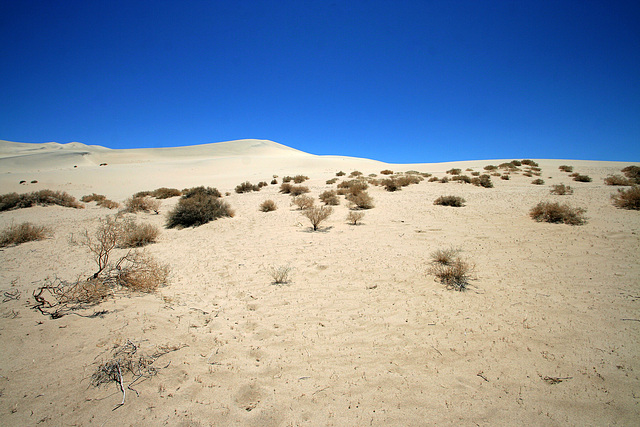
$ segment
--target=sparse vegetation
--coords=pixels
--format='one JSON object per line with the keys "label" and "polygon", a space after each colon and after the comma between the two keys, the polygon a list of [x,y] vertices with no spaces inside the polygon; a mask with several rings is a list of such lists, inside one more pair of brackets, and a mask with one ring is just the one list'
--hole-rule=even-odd
{"label": "sparse vegetation", "polygon": [[336,191],[334,190],[328,190],[326,191],[325,191],[319,195],[319,199],[326,205],[333,205],[331,206],[339,205],[340,202]]}
{"label": "sparse vegetation", "polygon": [[251,184],[249,181],[247,181],[240,184],[235,187],[235,192],[239,194],[255,191],[260,191],[261,186]]}
{"label": "sparse vegetation", "polygon": [[629,186],[633,185],[632,181],[628,179],[621,175],[609,175],[604,179],[604,183],[607,185],[618,186]]}
{"label": "sparse vegetation", "polygon": [[95,201],[97,205],[105,208],[112,209],[117,209],[120,205],[116,202],[108,199],[103,195],[101,195],[94,193],[91,195],[86,195],[79,199],[83,202],[87,203]]}
{"label": "sparse vegetation", "polygon": [[338,177],[346,175],[346,173],[342,171],[340,171],[336,173],[336,177],[337,175]]}
{"label": "sparse vegetation", "polygon": [[124,212],[132,213],[145,212],[153,212],[158,214],[161,203],[159,200],[152,198],[148,196],[140,197],[135,197],[135,196],[128,199],[124,201]]}
{"label": "sparse vegetation", "polygon": [[471,181],[472,185],[480,186],[486,188],[492,188],[493,184],[489,175],[485,174],[482,175],[478,177],[474,177]]}
{"label": "sparse vegetation", "polygon": [[446,171],[447,174],[456,175],[457,175],[461,174],[462,170],[459,168],[453,168],[451,169]]}
{"label": "sparse vegetation", "polygon": [[436,205],[456,207],[463,207],[465,202],[466,202],[464,198],[457,196],[449,195],[447,196],[441,196],[436,199],[433,204]]}
{"label": "sparse vegetation", "polygon": [[535,185],[544,185],[545,183],[546,182],[542,179],[536,179],[531,182],[531,183]]}
{"label": "sparse vegetation", "polygon": [[197,186],[199,187],[194,187],[182,190],[182,197],[186,199],[186,198],[190,198],[201,195],[204,196],[209,196],[218,198],[223,196],[216,188],[211,187]]}
{"label": "sparse vegetation", "polygon": [[30,193],[19,194],[17,193],[11,193],[0,195],[0,211],[4,211],[18,209],[27,208],[35,206],[43,206],[56,205],[80,209],[85,208],[74,197],[65,192],[55,191],[45,189]]}
{"label": "sparse vegetation", "polygon": [[470,183],[472,182],[472,178],[467,175],[456,175],[451,178],[452,182],[453,181],[464,183]]}
{"label": "sparse vegetation", "polygon": [[632,165],[626,167],[621,170],[627,178],[634,182],[636,184],[640,184],[640,166]]}
{"label": "sparse vegetation", "polygon": [[305,186],[301,186],[299,185],[297,186],[291,186],[290,189],[290,194],[295,197],[309,192],[309,188]]}
{"label": "sparse vegetation", "polygon": [[274,178],[270,183],[272,185],[277,185],[278,183],[277,179]]}
{"label": "sparse vegetation", "polygon": [[260,206],[260,211],[265,212],[269,212],[274,211],[278,208],[277,207],[276,203],[272,200],[269,199],[262,202]]}
{"label": "sparse vegetation", "polygon": [[327,186],[328,185],[330,185],[335,184],[338,180],[338,178],[332,178],[326,181]]}
{"label": "sparse vegetation", "polygon": [[310,220],[313,230],[314,231],[318,231],[319,225],[323,222],[332,214],[333,210],[330,206],[322,206],[320,207],[312,207],[303,211],[302,214]]}
{"label": "sparse vegetation", "polygon": [[484,170],[489,171],[493,171],[497,169],[498,169],[498,167],[494,165],[486,165],[484,168]]}
{"label": "sparse vegetation", "polygon": [[355,170],[357,171],[353,171],[350,173],[350,177],[358,177],[362,175],[362,172]]}
{"label": "sparse vegetation", "polygon": [[272,284],[285,284],[289,282],[289,275],[292,270],[291,266],[287,265],[281,266],[270,266],[267,271],[273,280]]}
{"label": "sparse vegetation", "polygon": [[299,195],[293,199],[292,204],[297,206],[299,210],[303,210],[311,208],[314,204],[314,200],[312,197],[304,195]]}
{"label": "sparse vegetation", "polygon": [[510,175],[508,174],[504,174],[499,177],[503,180],[510,180]]}
{"label": "sparse vegetation", "polygon": [[394,172],[392,170],[386,169],[379,172],[382,174],[385,175],[392,175]]}
{"label": "sparse vegetation", "polygon": [[297,175],[293,177],[293,179],[294,183],[299,184],[309,179],[309,177],[302,175]]}
{"label": "sparse vegetation", "polygon": [[471,175],[475,177],[477,177],[481,174],[480,173],[479,171],[475,171],[471,172]]}
{"label": "sparse vegetation", "polygon": [[358,225],[359,222],[363,219],[364,215],[364,213],[359,211],[350,211],[347,216],[347,220],[350,224],[354,225]]}
{"label": "sparse vegetation", "polygon": [[534,161],[529,159],[525,159],[521,161],[521,164],[527,165],[532,167],[536,167],[540,166]]}
{"label": "sparse vegetation", "polygon": [[222,217],[233,217],[234,213],[228,204],[217,197],[200,194],[192,197],[182,197],[174,208],[169,214],[166,226],[169,228],[179,228],[199,226]]}
{"label": "sparse vegetation", "polygon": [[133,195],[134,198],[141,197],[148,197],[146,196],[153,197],[159,199],[165,199],[182,195],[182,191],[174,188],[161,187],[152,191],[142,191],[137,193]]}
{"label": "sparse vegetation", "polygon": [[566,186],[563,184],[555,184],[557,185],[553,185],[551,190],[550,191],[551,194],[560,195],[568,195],[573,194],[573,190],[570,186]]}
{"label": "sparse vegetation", "polygon": [[117,231],[119,236],[118,242],[118,246],[124,248],[142,247],[148,244],[156,242],[160,232],[157,226],[146,223],[137,223],[134,219],[129,217],[124,219],[119,225],[121,229]]}
{"label": "sparse vegetation", "polygon": [[351,202],[351,209],[369,209],[374,208],[373,199],[366,191],[362,191],[355,194],[350,194],[346,197],[349,202]]}
{"label": "sparse vegetation", "polygon": [[635,185],[630,188],[626,189],[619,189],[617,193],[612,195],[612,199],[614,206],[624,209],[635,210],[640,210],[640,185]]}
{"label": "sparse vegetation", "polygon": [[283,182],[280,187],[280,188],[279,192],[285,194],[290,194],[291,192],[292,185],[291,184],[287,182]]}
{"label": "sparse vegetation", "polygon": [[584,175],[578,174],[574,176],[573,180],[579,182],[591,182],[592,180],[592,178],[586,175]]}
{"label": "sparse vegetation", "polygon": [[445,284],[447,288],[459,291],[467,290],[473,269],[473,266],[458,255],[459,250],[453,249],[441,250],[437,251],[432,254],[432,261],[427,272],[436,277],[441,283]]}
{"label": "sparse vegetation", "polygon": [[44,226],[35,225],[29,222],[24,222],[18,225],[12,224],[7,228],[0,232],[0,247],[6,247],[12,245],[17,245],[31,241],[43,240],[51,234],[50,230]]}
{"label": "sparse vegetation", "polygon": [[539,222],[562,223],[572,225],[583,225],[586,221],[584,217],[585,209],[579,208],[573,208],[568,205],[555,202],[540,202],[530,210],[530,216],[535,220]]}
{"label": "sparse vegetation", "polygon": [[560,167],[559,165],[559,170],[565,172],[569,173],[573,172],[573,166],[565,165],[561,165]]}
{"label": "sparse vegetation", "polygon": [[390,179],[385,179],[379,182],[383,185],[386,190],[386,191],[393,192],[401,190],[401,186],[398,180],[394,178],[388,178]]}

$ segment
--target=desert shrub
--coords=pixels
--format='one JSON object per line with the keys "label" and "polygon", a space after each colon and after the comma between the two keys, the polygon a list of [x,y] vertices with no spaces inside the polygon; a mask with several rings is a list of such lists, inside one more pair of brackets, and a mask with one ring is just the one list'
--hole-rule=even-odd
{"label": "desert shrub", "polygon": [[291,186],[290,190],[290,194],[295,197],[309,192],[309,188],[305,186],[301,186],[299,185],[297,186]]}
{"label": "desert shrub", "polygon": [[492,188],[493,184],[489,175],[485,174],[482,175],[478,177],[474,177],[471,181],[472,185],[480,186],[486,188]]}
{"label": "desert shrub", "polygon": [[293,179],[294,183],[299,184],[309,179],[309,177],[302,175],[297,175],[293,177]]}
{"label": "desert shrub", "polygon": [[16,245],[27,242],[32,241],[42,240],[46,238],[50,235],[50,230],[43,226],[35,225],[29,222],[24,222],[17,225],[13,224],[0,232],[0,247],[4,247],[12,245]]}
{"label": "desert shrub", "polygon": [[106,199],[106,196],[97,194],[95,193],[90,194],[92,195],[86,195],[81,197],[80,201],[87,203],[95,201],[95,202],[99,202]]}
{"label": "desert shrub", "polygon": [[109,199],[105,199],[103,200],[98,202],[97,205],[108,209],[116,209],[120,207],[120,203],[113,201]]}
{"label": "desert shrub", "polygon": [[518,168],[511,162],[506,162],[498,165],[498,168],[502,169],[506,169],[513,170]]}
{"label": "desert shrub", "polygon": [[524,172],[523,175],[523,176],[527,177],[531,177],[534,175],[531,172],[527,171],[528,172]]}
{"label": "desert shrub", "polygon": [[492,175],[490,176],[500,177],[501,175],[502,174],[498,172],[494,172],[490,174]]}
{"label": "desert shrub", "polygon": [[223,195],[215,188],[211,187],[197,186],[199,187],[194,187],[182,190],[182,198],[189,198],[197,196],[210,196],[219,198]]}
{"label": "desert shrub", "polygon": [[525,159],[521,161],[521,164],[527,165],[532,167],[536,167],[540,166],[534,161],[529,159]]}
{"label": "desert shrub", "polygon": [[385,179],[381,181],[381,185],[382,184],[386,190],[386,191],[393,192],[401,190],[401,186],[397,179],[393,178],[388,178],[390,179]]}
{"label": "desert shrub", "polygon": [[446,171],[447,174],[455,175],[459,175],[462,171],[461,169],[457,168],[453,168],[451,169]]}
{"label": "desert shrub", "polygon": [[325,191],[319,195],[319,199],[326,205],[339,205],[339,199],[336,191],[334,190],[327,190],[329,191]]}
{"label": "desert shrub", "polygon": [[150,195],[158,199],[165,199],[179,196],[183,195],[181,191],[175,188],[160,187],[152,191]]}
{"label": "desert shrub", "polygon": [[260,206],[260,211],[265,212],[269,212],[274,211],[278,208],[277,207],[276,203],[272,200],[269,199],[262,202]]}
{"label": "desert shrub", "polygon": [[433,176],[429,178],[428,182],[435,182],[439,181],[439,178],[435,176]]}
{"label": "desert shrub", "polygon": [[477,177],[481,174],[480,173],[479,171],[475,171],[471,172],[471,175],[475,177]]}
{"label": "desert shrub", "polygon": [[571,173],[573,171],[573,167],[568,165],[561,165],[560,167],[559,165],[559,170],[564,172]]}
{"label": "desert shrub", "polygon": [[290,194],[291,192],[292,185],[291,184],[287,182],[283,182],[280,187],[280,188],[279,192],[285,194]]}
{"label": "desert shrub", "polygon": [[169,212],[166,228],[178,228],[199,226],[222,217],[233,217],[234,213],[228,204],[219,198],[213,196],[197,195],[196,196],[187,198],[181,198],[178,203],[171,212]]}
{"label": "desert shrub", "polygon": [[333,210],[330,206],[322,206],[320,207],[312,207],[303,211],[303,215],[310,220],[312,226],[314,231],[318,230],[320,224],[328,218],[332,214]]}
{"label": "desert shrub", "polygon": [[463,291],[467,289],[473,269],[472,265],[458,256],[459,250],[451,249],[437,251],[432,254],[432,260],[429,268],[428,273],[434,276],[449,289]]}
{"label": "desert shrub", "polygon": [[364,216],[364,212],[354,211],[350,211],[347,216],[347,220],[350,224],[354,225],[358,225],[358,222],[361,221]]}
{"label": "desert shrub", "polygon": [[267,270],[268,274],[273,278],[273,284],[285,284],[289,282],[289,275],[292,269],[288,264],[283,266],[270,266]]}
{"label": "desert shrub", "polygon": [[432,174],[430,173],[420,173],[418,174],[424,178],[428,178],[432,176]]}
{"label": "desert shrub", "polygon": [[394,172],[392,170],[386,169],[379,172],[382,174],[385,175],[392,175]]}
{"label": "desert shrub", "polygon": [[470,177],[467,175],[456,175],[452,177],[451,180],[454,181],[465,183],[471,183],[472,181],[471,177]]}
{"label": "desert shrub", "polygon": [[421,176],[417,175],[404,175],[398,177],[397,180],[400,185],[400,186],[405,187],[412,184],[416,184],[420,183],[423,179]]}
{"label": "desert shrub", "polygon": [[0,195],[0,211],[4,211],[31,207],[36,205],[43,206],[56,205],[80,209],[85,208],[74,197],[65,192],[55,191],[45,189],[30,193],[19,194],[15,193],[11,193]]}
{"label": "desert shrub", "polygon": [[542,179],[536,179],[531,182],[531,183],[535,185],[544,185],[545,183],[546,182]]}
{"label": "desert shrub", "polygon": [[166,284],[169,273],[169,267],[158,262],[149,255],[143,252],[132,252],[124,258],[126,262],[120,264],[116,278],[117,284],[131,291],[137,292],[150,293],[155,291],[158,287]]}
{"label": "desert shrub", "polygon": [[235,187],[235,192],[239,194],[255,191],[260,191],[260,187],[258,185],[254,185],[249,182],[250,181],[245,181]]}
{"label": "desert shrub", "polygon": [[154,212],[158,215],[161,202],[148,196],[147,196],[145,197],[132,197],[125,200],[124,205],[124,211],[129,213],[146,212]]}
{"label": "desert shrub", "polygon": [[348,180],[342,182],[338,184],[338,194],[343,195],[355,195],[361,192],[366,190],[368,188],[368,184],[361,180]]}
{"label": "desert shrub", "polygon": [[619,189],[617,193],[612,195],[612,199],[614,206],[625,209],[636,210],[640,210],[640,186],[635,185],[628,189]]}
{"label": "desert shrub", "polygon": [[509,163],[511,163],[515,166],[518,167],[522,165],[522,162],[518,160],[513,160]]}
{"label": "desert shrub", "polygon": [[346,173],[342,171],[340,171],[336,173],[336,177],[337,175],[338,177],[346,175]]}
{"label": "desert shrub", "polygon": [[347,200],[352,203],[351,209],[369,209],[374,208],[373,199],[366,191],[362,191],[355,194],[351,194],[347,195]]}
{"label": "desert shrub", "polygon": [[257,184],[259,188],[265,187],[269,185],[267,183],[266,181],[262,181]]}
{"label": "desert shrub", "polygon": [[571,225],[580,225],[585,223],[586,221],[583,215],[587,210],[580,208],[573,208],[568,205],[555,202],[540,202],[530,210],[530,216],[535,220],[539,222],[559,223],[563,223]]}
{"label": "desert shrub", "polygon": [[436,199],[433,204],[436,205],[456,207],[463,207],[466,200],[458,196],[449,195],[447,196],[441,196]]}
{"label": "desert shrub", "polygon": [[350,177],[357,177],[362,175],[362,172],[355,170],[350,173]]}
{"label": "desert shrub", "polygon": [[551,190],[550,191],[551,194],[560,195],[568,195],[573,194],[573,190],[570,186],[566,186],[563,184],[555,184],[557,185],[553,185]]}
{"label": "desert shrub", "polygon": [[483,170],[492,171],[497,169],[497,166],[493,165],[486,165]]}
{"label": "desert shrub", "polygon": [[272,185],[277,185],[278,183],[277,179],[274,178],[270,183]]}
{"label": "desert shrub", "polygon": [[499,177],[503,180],[510,180],[510,175],[506,174],[504,174]]}
{"label": "desert shrub", "polygon": [[439,182],[442,183],[448,183],[449,181],[449,177],[445,176],[442,178],[441,178]]}
{"label": "desert shrub", "polygon": [[626,167],[621,170],[627,178],[631,180],[637,184],[640,184],[640,166],[632,165]]}
{"label": "desert shrub", "polygon": [[299,195],[293,199],[292,204],[296,205],[297,206],[299,210],[303,210],[311,208],[314,204],[314,200],[312,197],[304,195]]}
{"label": "desert shrub", "polygon": [[294,178],[290,176],[286,176],[282,178],[282,182],[284,183],[288,183],[292,181],[293,179]]}
{"label": "desert shrub", "polygon": [[574,176],[573,180],[579,182],[591,182],[592,180],[592,178],[586,175],[576,174],[578,175]]}
{"label": "desert shrub", "polygon": [[607,185],[618,186],[629,186],[633,184],[630,180],[626,178],[621,175],[609,175],[604,179],[604,183]]}
{"label": "desert shrub", "polygon": [[373,173],[372,173],[367,176],[370,178],[376,178],[377,176],[377,174]]}
{"label": "desert shrub", "polygon": [[337,178],[333,178],[326,181],[327,186],[328,185],[331,185],[337,182],[338,180]]}
{"label": "desert shrub", "polygon": [[119,226],[118,235],[118,246],[124,248],[142,247],[148,244],[156,242],[160,232],[157,226],[147,223],[138,223],[132,218],[125,218]]}

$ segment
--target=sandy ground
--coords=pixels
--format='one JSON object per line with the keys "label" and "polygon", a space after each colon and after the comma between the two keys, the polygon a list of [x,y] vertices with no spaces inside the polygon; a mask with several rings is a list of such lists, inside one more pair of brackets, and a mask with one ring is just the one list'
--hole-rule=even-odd
{"label": "sandy ground", "polygon": [[[89,202],[84,209],[37,207],[0,213],[0,229],[25,220],[48,226],[54,233],[50,239],[0,249],[0,288],[21,298],[0,301],[0,425],[251,425],[257,426],[338,425],[636,425],[640,416],[640,217],[637,211],[617,210],[609,201],[616,188],[604,185],[603,178],[630,163],[538,159],[546,185],[538,186],[520,174],[505,182],[494,176],[491,190],[459,183],[422,182],[391,194],[380,187],[369,187],[376,207],[366,211],[362,226],[348,225],[344,197],[320,232],[311,232],[308,222],[273,185],[255,193],[235,194],[232,189],[242,181],[270,181],[273,175],[307,174],[312,196],[336,186],[324,184],[340,170],[379,174],[382,169],[427,171],[441,177],[449,167],[481,169],[502,160],[413,165],[390,165],[364,159],[311,156],[271,142],[250,140],[206,146],[153,150],[112,150],[81,145],[0,143],[0,186],[2,193],[43,189],[64,190],[77,197],[95,192],[119,201],[142,189],[207,185],[232,194],[225,198],[237,214],[193,229],[163,229],[158,242],[147,247],[148,252],[171,267],[170,284],[151,295],[120,295],[87,312],[106,310],[105,316],[92,318],[70,315],[53,320],[32,309],[32,293],[48,276],[71,280],[96,270],[88,250],[70,244],[69,237],[85,229],[94,231],[99,219],[115,213]],[[158,374],[127,389],[125,405],[113,410],[123,397],[116,383],[93,388],[89,378],[115,345],[130,340],[149,353],[163,345],[183,346],[157,359]],[[476,265],[475,279],[467,292],[450,291],[426,273],[431,252],[453,246]],[[542,200],[559,201],[587,209],[588,224],[580,226],[538,223],[528,217],[529,209]],[[159,215],[139,213],[136,219],[162,227],[177,198],[163,200]],[[274,286],[268,268],[291,265],[291,283]],[[466,207],[452,208],[432,205],[437,196],[450,194],[465,197]],[[557,167],[564,163],[593,178],[591,183],[574,182]],[[576,193],[566,196],[549,195],[550,184],[571,184]],[[275,212],[261,213],[257,206],[267,198],[279,204]],[[564,379],[554,385],[544,378]]]}

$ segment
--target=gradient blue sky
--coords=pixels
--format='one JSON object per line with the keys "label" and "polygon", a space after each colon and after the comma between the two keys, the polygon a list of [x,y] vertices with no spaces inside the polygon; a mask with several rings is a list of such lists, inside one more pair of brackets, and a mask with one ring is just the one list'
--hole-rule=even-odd
{"label": "gradient blue sky", "polygon": [[0,139],[24,142],[79,142],[115,148],[182,146],[247,138],[268,139],[314,154],[339,154],[399,163],[501,158],[549,158],[640,161],[640,1],[448,1],[284,1],[34,1],[0,1],[0,91]]}

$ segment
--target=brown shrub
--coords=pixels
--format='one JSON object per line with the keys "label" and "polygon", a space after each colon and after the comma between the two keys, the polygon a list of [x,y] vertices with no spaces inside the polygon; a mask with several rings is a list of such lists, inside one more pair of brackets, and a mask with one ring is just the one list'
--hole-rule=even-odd
{"label": "brown shrub", "polygon": [[351,209],[369,209],[374,208],[373,199],[366,191],[362,191],[356,194],[350,194],[346,197],[349,202],[351,202]]}
{"label": "brown shrub", "polygon": [[429,178],[428,182],[435,182],[439,181],[439,178],[435,176],[433,176]]}
{"label": "brown shrub", "polygon": [[417,175],[404,175],[398,177],[397,180],[400,186],[404,187],[408,186],[412,184],[416,184],[420,183],[423,179],[421,176]]}
{"label": "brown shrub", "polygon": [[536,167],[540,166],[534,161],[529,159],[525,159],[521,161],[521,164],[527,165],[532,167]]}
{"label": "brown shrub", "polygon": [[475,177],[477,177],[481,174],[480,173],[479,171],[475,171],[471,172],[471,175]]}
{"label": "brown shrub", "polygon": [[347,216],[347,220],[350,224],[354,225],[358,225],[358,222],[361,221],[364,216],[364,213],[362,212],[350,211]]}
{"label": "brown shrub", "polygon": [[150,194],[151,196],[156,198],[159,199],[165,199],[179,196],[183,195],[181,191],[175,188],[160,187],[160,188],[153,190]]}
{"label": "brown shrub", "polygon": [[272,185],[277,185],[278,183],[277,179],[274,178],[270,183]]}
{"label": "brown shrub", "polygon": [[209,187],[200,186],[194,187],[182,190],[182,198],[189,198],[194,197],[199,195],[206,196],[216,197],[218,198],[223,196],[216,188]]}
{"label": "brown shrub", "polygon": [[382,174],[385,175],[392,175],[394,172],[392,170],[386,169],[379,172]]}
{"label": "brown shrub", "polygon": [[272,284],[285,284],[289,282],[289,275],[292,269],[290,265],[277,266],[279,267],[270,266],[267,270],[273,280]]}
{"label": "brown shrub", "polygon": [[570,186],[566,186],[563,184],[555,184],[557,185],[553,185],[551,190],[550,191],[551,194],[560,195],[568,195],[573,194],[573,190]]}
{"label": "brown shrub", "polygon": [[573,180],[579,182],[591,182],[592,180],[592,178],[586,175],[576,174],[578,175],[574,176]]}
{"label": "brown shrub", "polygon": [[137,292],[150,293],[155,291],[158,287],[166,284],[170,270],[169,267],[158,262],[149,255],[143,252],[133,252],[124,257],[125,262],[120,264],[117,276],[117,284],[131,291]]}
{"label": "brown shrub", "polygon": [[97,205],[108,209],[116,209],[120,207],[120,205],[119,203],[108,199],[105,199],[97,203]]}
{"label": "brown shrub", "polygon": [[625,209],[634,210],[640,210],[640,186],[635,185],[630,188],[626,189],[619,189],[617,193],[611,196],[614,206]]}
{"label": "brown shrub", "polygon": [[503,180],[510,180],[510,175],[506,174],[504,174],[499,177]]}
{"label": "brown shrub", "polygon": [[545,183],[546,182],[542,179],[536,179],[531,182],[531,183],[535,185],[544,185]]}
{"label": "brown shrub", "polygon": [[440,249],[431,253],[432,262],[433,262],[445,265],[451,265],[456,258],[460,250],[458,249],[451,248],[449,249]]}
{"label": "brown shrub", "polygon": [[436,277],[441,283],[445,284],[447,288],[459,291],[467,290],[473,269],[472,265],[457,255],[458,250],[447,250],[445,251],[438,251],[432,254],[432,261],[427,273]]}
{"label": "brown shrub", "polygon": [[484,167],[484,170],[491,171],[496,170],[498,167],[494,165],[488,165]]}
{"label": "brown shrub", "polygon": [[16,209],[26,208],[38,205],[43,206],[56,205],[80,209],[85,208],[74,197],[65,192],[55,191],[45,189],[30,193],[19,194],[15,193],[11,193],[0,195],[0,211],[4,211]]}
{"label": "brown shrub", "polygon": [[260,206],[260,211],[265,212],[269,212],[274,211],[278,208],[277,207],[276,203],[272,200],[269,199],[262,202]]}
{"label": "brown shrub", "polygon": [[636,183],[636,184],[640,184],[640,166],[632,165],[626,167],[621,170],[627,178]]}
{"label": "brown shrub", "polygon": [[234,212],[227,203],[216,197],[203,195],[198,195],[188,198],[181,198],[178,203],[168,215],[167,228],[179,228],[199,226],[222,217],[234,217]]}
{"label": "brown shrub", "polygon": [[401,190],[401,186],[398,180],[394,178],[389,178],[391,179],[385,179],[380,182],[388,192],[393,192]]}
{"label": "brown shrub", "polygon": [[124,211],[130,213],[135,213],[143,211],[146,212],[154,212],[158,215],[161,202],[148,196],[143,197],[132,197],[124,201]]}
{"label": "brown shrub", "polygon": [[560,167],[559,165],[559,170],[564,172],[571,173],[573,171],[573,167],[568,165],[561,165]]}
{"label": "brown shrub", "polygon": [[312,197],[304,195],[300,195],[293,198],[292,204],[293,204],[297,206],[299,210],[303,210],[311,208],[314,204],[314,200]]}
{"label": "brown shrub", "polygon": [[280,188],[279,192],[285,194],[290,194],[291,192],[292,185],[287,182],[283,182],[280,187]]}
{"label": "brown shrub", "polygon": [[530,210],[530,216],[535,220],[539,222],[559,223],[563,223],[571,225],[583,225],[586,221],[583,215],[587,210],[580,208],[573,208],[565,204],[562,205],[556,202],[540,202]]}
{"label": "brown shrub", "polygon": [[302,214],[309,219],[313,228],[313,231],[317,231],[320,224],[324,221],[332,214],[333,210],[330,206],[323,206],[321,207],[312,207],[308,209],[304,210]]}
{"label": "brown shrub", "polygon": [[451,180],[454,181],[465,183],[470,183],[472,182],[472,178],[471,178],[467,175],[456,175],[452,177]]}
{"label": "brown shrub", "polygon": [[106,196],[97,194],[95,193],[90,194],[92,195],[86,195],[81,197],[80,201],[87,203],[95,201],[95,202],[99,202],[106,199]]}
{"label": "brown shrub", "polygon": [[49,229],[43,226],[39,226],[28,222],[24,222],[17,225],[13,224],[11,225],[0,233],[0,247],[5,247],[11,245],[18,245],[25,242],[42,240],[48,237],[51,233]]}
{"label": "brown shrub", "polygon": [[471,181],[472,185],[480,186],[486,188],[492,188],[493,184],[489,175],[485,174],[482,175],[478,177],[474,177]]}
{"label": "brown shrub", "polygon": [[618,186],[629,186],[633,185],[632,181],[626,178],[621,175],[610,175],[604,179],[604,183],[607,185]]}
{"label": "brown shrub", "polygon": [[453,168],[451,169],[446,171],[447,174],[456,175],[457,175],[461,174],[462,170],[459,168]]}
{"label": "brown shrub", "polygon": [[293,179],[294,183],[299,184],[309,179],[309,177],[302,175],[297,175],[293,177]]}
{"label": "brown shrub", "polygon": [[441,196],[436,199],[433,203],[435,205],[447,206],[456,207],[463,207],[466,201],[462,197],[450,195],[448,196]]}
{"label": "brown shrub", "polygon": [[338,178],[333,178],[326,181],[326,183],[327,185],[331,185],[337,182],[338,180]]}
{"label": "brown shrub", "polygon": [[522,162],[518,160],[512,160],[511,162],[514,166],[518,167],[522,165]]}
{"label": "brown shrub", "polygon": [[340,171],[336,173],[336,177],[337,175],[338,177],[346,175],[346,173],[342,171]]}
{"label": "brown shrub", "polygon": [[118,246],[124,248],[142,247],[148,244],[156,242],[160,232],[157,226],[146,223],[138,223],[132,218],[125,218],[120,225],[120,229],[118,232]]}
{"label": "brown shrub", "polygon": [[350,177],[357,177],[362,175],[362,172],[355,170],[357,171],[353,171],[350,173]]}
{"label": "brown shrub", "polygon": [[329,191],[325,191],[319,195],[319,199],[326,205],[339,205],[340,202],[336,191],[334,190],[327,190]]}
{"label": "brown shrub", "polygon": [[295,197],[309,192],[309,188],[305,186],[301,186],[299,185],[297,186],[291,186],[290,190],[290,194]]}
{"label": "brown shrub", "polygon": [[260,187],[258,185],[254,185],[252,184],[248,181],[247,181],[240,184],[235,187],[235,192],[239,194],[249,192],[256,191],[260,191]]}
{"label": "brown shrub", "polygon": [[441,178],[439,182],[442,183],[448,183],[449,181],[449,177],[445,176],[442,178]]}

